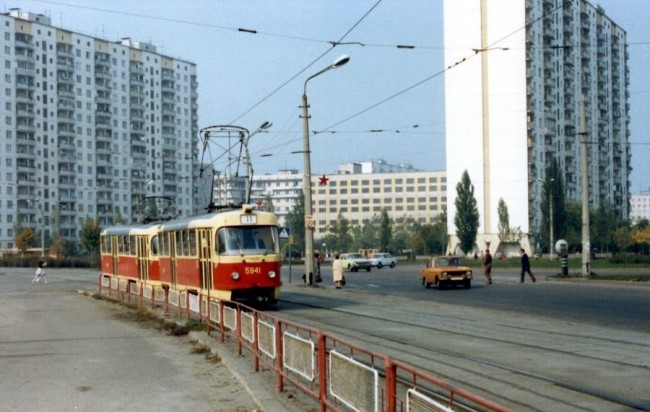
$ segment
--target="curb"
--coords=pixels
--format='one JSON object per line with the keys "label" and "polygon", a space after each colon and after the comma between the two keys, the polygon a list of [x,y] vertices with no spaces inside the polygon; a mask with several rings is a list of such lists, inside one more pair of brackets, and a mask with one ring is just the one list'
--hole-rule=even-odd
{"label": "curb", "polygon": [[254,372],[252,364],[247,363],[245,357],[234,354],[232,348],[227,347],[228,343],[223,343],[219,342],[217,337],[209,335],[205,332],[190,331],[189,335],[190,339],[210,348],[212,354],[216,354],[220,357],[222,362],[232,374],[234,378],[240,382],[258,405],[261,411],[283,411],[302,412],[297,407],[278,400],[287,394],[286,388],[284,393],[274,392],[268,389],[268,383],[263,372]]}

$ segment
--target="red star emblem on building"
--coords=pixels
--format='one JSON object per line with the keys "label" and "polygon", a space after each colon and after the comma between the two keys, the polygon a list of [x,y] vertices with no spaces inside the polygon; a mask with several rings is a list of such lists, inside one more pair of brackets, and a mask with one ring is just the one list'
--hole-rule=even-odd
{"label": "red star emblem on building", "polygon": [[319,178],[319,185],[327,185],[327,184],[329,180],[324,174],[323,176]]}

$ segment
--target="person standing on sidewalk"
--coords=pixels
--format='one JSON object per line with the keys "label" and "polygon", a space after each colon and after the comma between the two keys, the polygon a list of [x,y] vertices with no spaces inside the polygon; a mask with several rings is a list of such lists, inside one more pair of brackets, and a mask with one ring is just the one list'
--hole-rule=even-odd
{"label": "person standing on sidewalk", "polygon": [[530,263],[529,258],[524,249],[522,248],[520,249],[521,257],[521,268],[520,283],[524,283],[525,277],[525,273],[527,272],[530,276],[534,284],[536,281],[536,279],[532,273],[530,269]]}
{"label": "person standing on sidewalk", "polygon": [[39,259],[38,264],[38,266],[36,270],[35,275],[32,281],[32,283],[36,283],[37,282],[41,279],[43,279],[44,283],[48,283],[45,272],[45,266],[47,266],[47,264],[44,256],[43,256]]}
{"label": "person standing on sidewalk", "polygon": [[492,271],[492,257],[490,253],[489,249],[486,249],[485,254],[483,260],[484,273],[488,284],[492,284],[491,269]]}
{"label": "person standing on sidewalk", "polygon": [[341,262],[339,258],[339,254],[338,253],[334,255],[334,260],[332,264],[333,281],[337,289],[340,289],[342,284],[343,278],[343,268]]}

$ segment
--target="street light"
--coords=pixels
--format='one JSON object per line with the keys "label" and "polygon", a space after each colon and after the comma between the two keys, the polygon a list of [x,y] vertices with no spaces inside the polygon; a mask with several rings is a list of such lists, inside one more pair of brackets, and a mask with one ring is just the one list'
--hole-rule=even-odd
{"label": "street light", "polygon": [[304,208],[305,214],[305,280],[309,285],[310,276],[314,275],[314,262],[313,258],[314,252],[313,248],[314,234],[314,222],[312,212],[311,176],[310,155],[308,113],[308,104],[306,92],[307,82],[312,79],[328,71],[345,65],[350,59],[348,55],[343,55],[338,58],[329,66],[307,78],[304,83],[302,99],[302,110],[303,126],[304,130],[303,137],[304,173],[304,192],[305,204]]}

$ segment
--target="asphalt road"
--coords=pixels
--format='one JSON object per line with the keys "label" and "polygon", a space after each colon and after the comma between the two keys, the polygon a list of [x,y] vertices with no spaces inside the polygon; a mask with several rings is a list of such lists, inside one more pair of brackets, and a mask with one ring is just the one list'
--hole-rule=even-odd
{"label": "asphalt road", "polygon": [[[346,273],[347,287],[358,293],[406,297],[413,300],[426,300],[452,306],[469,307],[506,311],[514,314],[539,316],[560,321],[583,322],[592,325],[650,333],[650,282],[585,281],[578,279],[564,280],[553,278],[543,271],[536,271],[538,282],[533,284],[528,277],[523,285],[518,282],[520,277],[518,269],[501,269],[493,274],[494,284],[487,285],[481,272],[475,273],[471,289],[467,290],[461,287],[442,290],[424,288],[419,277],[420,265],[398,265],[395,269],[386,268],[378,269],[374,268],[369,272]],[[300,284],[301,267],[293,267],[292,270],[291,283]],[[331,283],[331,267],[323,266],[322,274],[326,283]],[[283,268],[285,282],[289,281],[288,267]]]}

